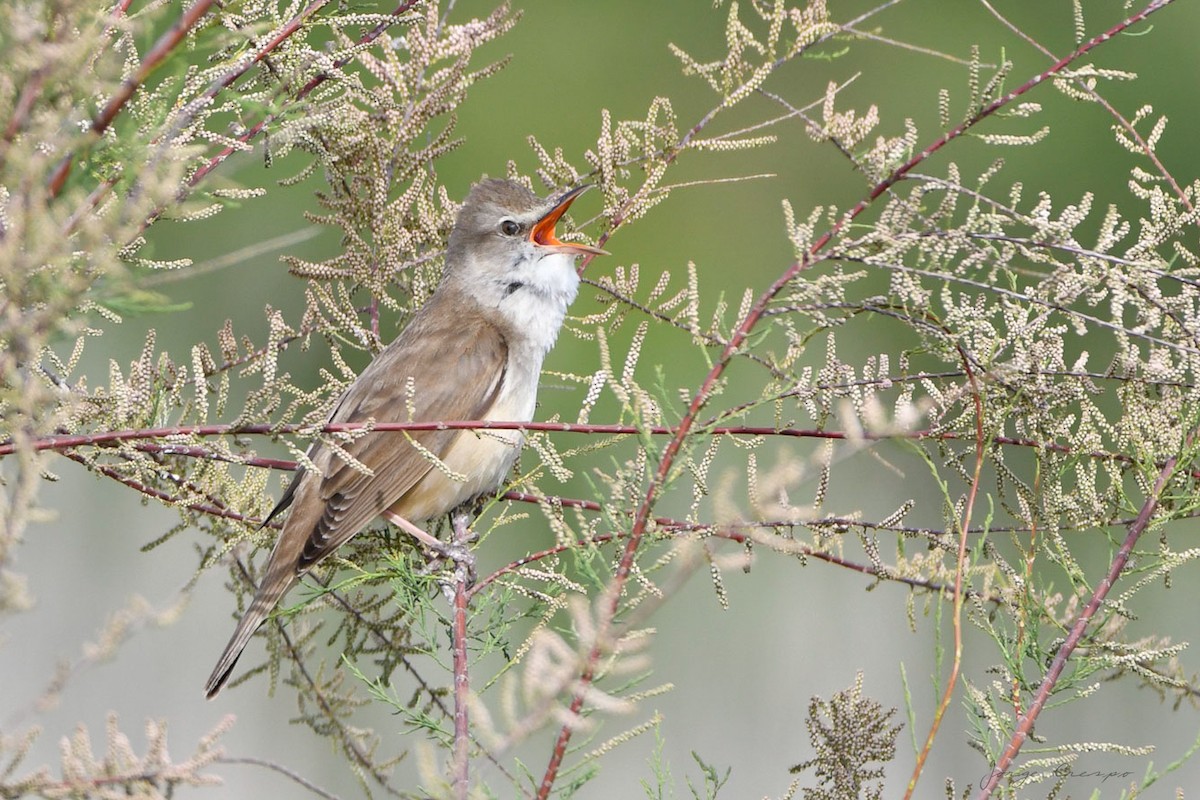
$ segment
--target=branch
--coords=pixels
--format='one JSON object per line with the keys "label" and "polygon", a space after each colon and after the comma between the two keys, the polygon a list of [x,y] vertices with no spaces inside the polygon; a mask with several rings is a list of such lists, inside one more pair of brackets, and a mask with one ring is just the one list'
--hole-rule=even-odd
{"label": "branch", "polygon": [[[693,523],[665,517],[655,517],[655,525],[658,530],[677,533],[696,532],[742,544],[756,540],[744,531],[751,529],[847,527],[881,528],[869,522],[831,517],[803,521],[791,520],[741,521],[720,524]],[[951,592],[953,588],[932,580],[899,575],[884,568],[859,563],[796,541],[788,541],[788,549],[797,555],[822,561],[882,580],[891,581],[941,594]],[[617,542],[627,538],[627,532],[596,535],[580,541],[559,545],[526,555],[507,564],[482,579],[470,589],[472,597],[493,582],[530,564],[575,548]],[[542,497],[510,490],[500,497],[505,500],[579,508],[600,513],[604,506],[594,501],[560,497]],[[986,596],[974,590],[966,589],[963,596],[997,604],[1004,602],[1000,596]]]}
{"label": "branch", "polygon": [[[323,684],[318,681],[304,665],[302,647],[289,633],[283,617],[277,616],[271,618],[279,633],[281,641],[296,671],[307,686],[308,696],[312,698],[323,716],[329,723],[327,732],[335,735],[339,741],[345,754],[352,760],[354,769],[364,775],[368,774],[389,794],[398,797],[402,794],[392,786],[389,780],[390,775],[375,761],[373,752],[364,748],[357,737],[363,732],[350,726],[345,714],[335,706],[327,696]],[[252,583],[249,570],[240,559],[234,559],[243,580]],[[244,680],[251,672],[238,680]]]}
{"label": "branch", "polygon": [[968,532],[982,475],[986,451],[986,441],[984,431],[984,410],[981,390],[963,350],[959,348],[963,364],[968,376],[975,413],[976,454],[974,468],[960,525],[953,593],[953,615],[954,649],[950,675],[937,708],[923,747],[917,755],[916,762],[904,796],[906,800],[911,800],[916,786],[943,720],[953,698],[961,668],[963,644],[962,624],[963,584],[967,554]]}
{"label": "branch", "polygon": [[[1129,120],[1082,78],[1073,78],[1075,88],[1087,95],[1109,113],[1123,130],[1135,141],[1143,153],[1153,164],[1165,181],[1169,184],[1181,203],[1189,212],[1193,210],[1193,205],[1187,194],[1179,185],[1174,177],[1157,156],[1153,148],[1144,139]],[[1058,60],[1053,53],[1002,15],[988,0],[980,0],[983,6],[1000,22],[1018,36],[1037,49],[1052,60]]]}
{"label": "branch", "polygon": [[468,525],[470,519],[469,514],[461,513],[453,517],[453,540],[452,547],[458,561],[455,565],[452,589],[452,635],[454,698],[454,742],[452,776],[453,791],[456,800],[469,800],[469,750],[471,739],[468,713],[470,698],[469,667],[467,648],[467,614],[470,595],[469,584],[474,581],[473,564],[468,548],[471,535]]}
{"label": "branch", "polygon": [[[631,425],[610,424],[476,420],[448,420],[421,422],[375,422],[331,423],[319,426],[295,424],[280,425],[262,424],[214,424],[119,430],[82,434],[54,434],[34,439],[22,444],[22,448],[31,452],[50,450],[59,451],[88,446],[111,446],[120,442],[189,437],[197,437],[328,433],[466,430],[512,430],[610,435],[677,435],[679,426],[651,426],[644,428]],[[958,439],[953,433],[937,433],[927,430],[909,432],[848,434],[844,432],[765,426],[715,426],[705,431],[713,435],[778,436],[827,439],[880,441],[893,438],[916,439]],[[151,447],[153,451],[225,460],[230,460],[184,444],[169,443]],[[1070,451],[1065,445],[1045,445],[1030,441],[1011,439],[1008,443]],[[0,443],[0,458],[16,453],[19,446],[11,439]]]}
{"label": "branch", "polygon": [[[188,178],[188,186],[193,187],[208,174],[237,151],[232,145],[222,150]],[[277,114],[269,114],[260,121],[237,137],[237,141],[244,144],[257,137],[266,127],[281,115]],[[297,103],[330,78],[330,73],[321,73],[311,79],[297,91],[292,101]],[[381,23],[361,36],[355,45],[359,47],[370,44],[388,29],[391,23]],[[390,16],[397,17],[417,5],[418,0],[404,0],[393,9]],[[333,67],[337,69],[349,63],[353,56],[349,55],[333,61]]]}
{"label": "branch", "polygon": [[[263,60],[302,27],[304,21],[326,4],[329,0],[315,0],[290,20],[250,59],[232,70],[212,84],[200,99],[209,100],[244,74],[253,65]],[[177,193],[176,200],[181,202],[199,182],[240,148],[229,145],[190,175],[184,188]],[[67,220],[63,227],[66,233],[72,232],[88,210],[96,207],[117,182],[112,178],[102,182],[91,192],[82,205]],[[258,136],[269,124],[280,116],[280,113],[271,114],[235,138],[241,144],[245,144]],[[67,177],[73,156],[67,156],[59,166],[51,180],[52,195],[56,195]],[[329,73],[323,73],[311,79],[291,98],[292,103],[300,101],[329,78]],[[389,23],[381,23],[358,39],[357,45],[362,46],[375,40],[389,27]],[[404,0],[390,13],[393,18],[416,6],[417,0]],[[162,212],[161,207],[149,215],[142,227],[148,227]],[[347,56],[332,62],[335,69],[349,63],[353,56]],[[58,188],[54,189],[54,180],[59,180]]]}
{"label": "branch", "polygon": [[223,756],[215,759],[215,763],[230,764],[243,764],[263,767],[279,773],[316,796],[330,800],[339,800],[339,796],[326,791],[298,773],[278,763],[265,759],[253,757],[235,757]]}
{"label": "branch", "polygon": [[[94,469],[104,475],[146,496],[151,497],[171,506],[182,506],[188,509],[213,516],[224,518],[250,525],[258,525],[261,521],[231,510],[215,499],[211,502],[184,502],[178,497],[124,475],[120,471],[109,465],[92,465],[80,455],[66,452],[65,456],[90,469]],[[271,527],[276,527],[279,523],[272,523]]]}
{"label": "branch", "polygon": [[[634,425],[551,422],[527,422],[484,420],[448,420],[423,422],[332,423],[318,426],[296,424],[276,425],[208,424],[120,430],[81,434],[54,434],[32,439],[19,445],[31,452],[64,451],[86,446],[107,447],[125,441],[144,442],[135,446],[144,452],[186,456],[284,470],[293,470],[296,464],[290,460],[233,456],[182,443],[154,444],[144,440],[192,437],[331,433],[454,430],[512,430],[600,435],[632,435],[679,436],[685,425],[639,427]],[[698,429],[694,433],[716,436],[775,436],[855,442],[860,441],[878,442],[894,440],[933,441],[957,441],[965,438],[956,432],[931,429],[880,432],[862,431],[850,432],[831,430],[742,425],[738,426],[709,426],[698,424],[693,417],[687,424]],[[1130,466],[1144,466],[1143,462],[1129,455],[1101,450],[1077,451],[1068,445],[1025,438],[996,435],[989,439],[991,444],[1031,448],[1101,460],[1111,460]],[[16,453],[19,448],[14,439],[0,441],[0,458]],[[1200,468],[1187,473],[1200,480]]]}

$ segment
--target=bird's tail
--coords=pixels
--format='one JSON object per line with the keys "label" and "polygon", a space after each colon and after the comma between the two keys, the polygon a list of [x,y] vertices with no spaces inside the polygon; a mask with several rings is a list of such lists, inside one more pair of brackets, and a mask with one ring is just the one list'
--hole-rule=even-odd
{"label": "bird's tail", "polygon": [[268,573],[256,594],[250,606],[242,617],[218,661],[205,686],[205,692],[208,699],[214,698],[227,681],[242,652],[253,635],[266,619],[282,596],[295,580],[290,576],[273,576]]}

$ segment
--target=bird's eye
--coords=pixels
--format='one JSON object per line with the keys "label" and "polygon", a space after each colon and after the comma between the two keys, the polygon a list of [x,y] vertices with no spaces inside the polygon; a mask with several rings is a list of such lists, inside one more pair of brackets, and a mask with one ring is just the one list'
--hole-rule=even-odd
{"label": "bird's eye", "polygon": [[515,236],[521,232],[521,226],[516,221],[509,219],[503,219],[500,224],[500,232],[506,236]]}

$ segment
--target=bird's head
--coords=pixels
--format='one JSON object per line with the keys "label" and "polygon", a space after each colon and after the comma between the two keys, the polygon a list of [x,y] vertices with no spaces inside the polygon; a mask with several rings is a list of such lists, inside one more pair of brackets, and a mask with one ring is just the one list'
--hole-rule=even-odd
{"label": "bird's head", "polygon": [[561,241],[557,238],[556,224],[575,199],[589,187],[583,186],[547,199],[539,198],[519,183],[497,179],[485,179],[474,185],[464,202],[451,236],[447,256],[447,278],[466,288],[485,305],[503,307],[532,296],[562,304],[563,310],[574,298],[579,283],[573,262],[576,256],[607,254],[603,250],[587,244]]}

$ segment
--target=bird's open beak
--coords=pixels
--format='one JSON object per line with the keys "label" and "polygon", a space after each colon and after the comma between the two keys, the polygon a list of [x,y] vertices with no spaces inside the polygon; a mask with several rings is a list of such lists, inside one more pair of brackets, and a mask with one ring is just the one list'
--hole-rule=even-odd
{"label": "bird's open beak", "polygon": [[556,223],[578,196],[591,187],[586,184],[564,194],[549,212],[534,225],[530,233],[530,241],[539,246],[553,252],[565,253],[571,255],[608,255],[607,251],[593,246],[581,243],[565,243],[558,240],[555,234]]}

